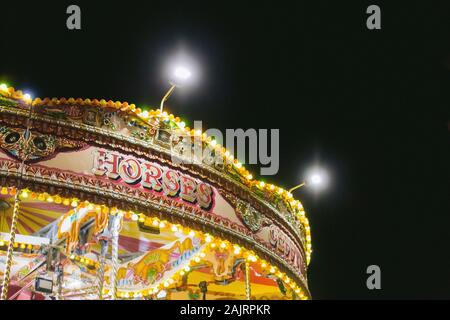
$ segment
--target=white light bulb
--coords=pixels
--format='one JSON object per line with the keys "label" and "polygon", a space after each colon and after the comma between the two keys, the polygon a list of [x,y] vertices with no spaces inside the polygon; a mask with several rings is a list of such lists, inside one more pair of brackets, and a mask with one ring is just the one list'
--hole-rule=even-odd
{"label": "white light bulb", "polygon": [[178,78],[182,80],[185,80],[191,77],[191,73],[187,68],[183,67],[177,67],[174,72],[174,75]]}

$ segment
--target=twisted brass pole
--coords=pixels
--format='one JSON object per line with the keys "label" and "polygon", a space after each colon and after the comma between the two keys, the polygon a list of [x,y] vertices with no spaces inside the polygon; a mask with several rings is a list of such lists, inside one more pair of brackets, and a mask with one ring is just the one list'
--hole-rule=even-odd
{"label": "twisted brass pole", "polygon": [[10,280],[10,276],[11,268],[13,260],[13,253],[17,224],[20,199],[19,198],[19,192],[17,192],[15,196],[13,212],[9,241],[7,253],[6,263],[3,282],[2,286],[2,290],[0,300],[6,300],[7,298]]}
{"label": "twisted brass pole", "polygon": [[250,264],[246,259],[245,264],[245,290],[246,300],[251,300],[251,293],[250,274]]}

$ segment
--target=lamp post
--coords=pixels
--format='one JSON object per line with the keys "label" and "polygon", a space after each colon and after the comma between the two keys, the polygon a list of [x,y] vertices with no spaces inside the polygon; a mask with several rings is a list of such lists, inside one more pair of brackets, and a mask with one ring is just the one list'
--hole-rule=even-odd
{"label": "lamp post", "polygon": [[160,108],[161,113],[163,112],[164,104],[166,100],[170,97],[176,87],[180,87],[184,85],[191,77],[191,72],[188,68],[181,66],[177,66],[174,70],[172,77],[170,81],[171,86],[164,96],[161,101]]}
{"label": "lamp post", "polygon": [[305,186],[310,186],[316,188],[314,189],[319,189],[325,187],[325,185],[328,179],[327,180],[327,175],[325,171],[321,169],[312,169],[308,175],[306,180],[290,189],[289,188],[289,193],[291,193],[297,189],[298,189]]}

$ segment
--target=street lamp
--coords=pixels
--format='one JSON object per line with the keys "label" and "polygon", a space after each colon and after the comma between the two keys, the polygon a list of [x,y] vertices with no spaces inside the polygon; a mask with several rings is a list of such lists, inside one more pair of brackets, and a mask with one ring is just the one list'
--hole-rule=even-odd
{"label": "street lamp", "polygon": [[320,189],[325,187],[327,183],[328,179],[328,176],[325,170],[318,168],[314,168],[310,170],[306,176],[306,180],[290,189],[289,192],[291,193],[295,190],[300,188],[304,186],[310,186],[316,189]]}
{"label": "street lamp", "polygon": [[170,96],[173,92],[176,87],[180,87],[184,85],[188,82],[192,75],[191,71],[186,67],[184,66],[176,66],[173,71],[172,76],[169,82],[171,86],[167,92],[164,96],[161,101],[160,108],[161,114],[163,111],[164,103]]}

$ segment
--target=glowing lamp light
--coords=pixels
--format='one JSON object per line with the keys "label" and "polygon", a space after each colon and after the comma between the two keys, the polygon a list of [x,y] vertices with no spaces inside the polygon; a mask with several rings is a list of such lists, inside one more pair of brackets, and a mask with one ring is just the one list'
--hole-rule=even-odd
{"label": "glowing lamp light", "polygon": [[183,81],[188,79],[190,78],[192,74],[190,70],[187,68],[183,66],[179,66],[175,68],[174,72],[174,76],[179,79],[183,80]]}
{"label": "glowing lamp light", "polygon": [[4,92],[8,91],[8,88],[6,84],[2,83],[1,85],[0,83],[0,90]]}
{"label": "glowing lamp light", "polygon": [[310,169],[306,176],[307,177],[305,182],[306,186],[309,186],[317,190],[325,188],[327,186],[329,178],[327,173],[324,169],[316,167],[317,168],[314,168]]}
{"label": "glowing lamp light", "polygon": [[30,102],[32,99],[31,95],[29,93],[25,93],[23,96],[24,100],[28,102]]}

